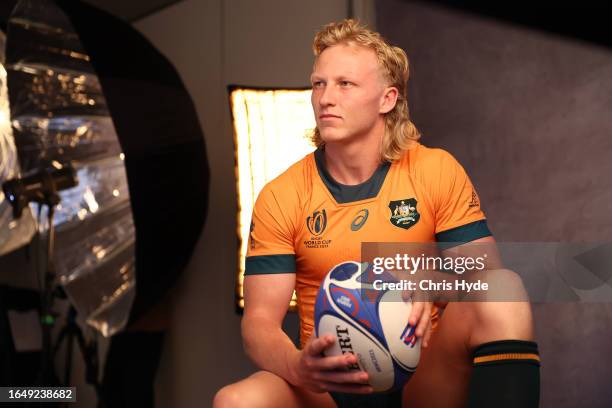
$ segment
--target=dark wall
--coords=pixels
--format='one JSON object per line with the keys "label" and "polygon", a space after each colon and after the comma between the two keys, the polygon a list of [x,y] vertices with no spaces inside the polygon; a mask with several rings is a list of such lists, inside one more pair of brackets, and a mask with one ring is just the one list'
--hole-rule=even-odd
{"label": "dark wall", "polygon": [[[409,100],[413,120],[423,134],[422,142],[427,145],[446,148],[463,164],[477,188],[492,231],[498,241],[600,242],[609,240],[612,232],[612,216],[609,209],[612,198],[612,75],[612,49],[559,35],[424,3],[393,0],[379,0],[377,4],[377,27],[386,38],[406,51],[411,61]],[[558,303],[534,305],[537,338],[543,359],[542,374],[542,407],[612,406],[612,392],[609,387],[612,370],[609,357],[612,353],[612,303]]]}

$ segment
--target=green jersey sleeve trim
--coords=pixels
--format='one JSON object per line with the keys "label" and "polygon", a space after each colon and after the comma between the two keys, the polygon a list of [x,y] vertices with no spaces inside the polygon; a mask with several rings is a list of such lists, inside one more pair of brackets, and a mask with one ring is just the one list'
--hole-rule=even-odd
{"label": "green jersey sleeve trim", "polygon": [[447,230],[437,233],[435,236],[438,242],[448,243],[443,247],[448,248],[489,236],[493,236],[488,227],[486,219],[466,224]]}
{"label": "green jersey sleeve trim", "polygon": [[269,274],[290,273],[295,273],[296,269],[295,254],[276,254],[278,255],[273,255],[251,256],[246,258],[245,265],[245,275]]}

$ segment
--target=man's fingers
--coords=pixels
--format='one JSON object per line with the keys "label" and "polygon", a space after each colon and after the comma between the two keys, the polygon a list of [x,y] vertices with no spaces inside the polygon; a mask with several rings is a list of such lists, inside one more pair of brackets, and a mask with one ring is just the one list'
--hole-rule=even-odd
{"label": "man's fingers", "polygon": [[317,338],[314,338],[312,342],[306,346],[306,352],[311,356],[318,356],[327,348],[332,344],[334,340],[333,336],[329,335],[325,335]]}
{"label": "man's fingers", "polygon": [[356,364],[357,360],[353,354],[348,353],[340,356],[320,357],[313,358],[311,361],[313,362],[313,367],[319,370],[343,370],[348,369],[350,365]]}
{"label": "man's fingers", "polygon": [[413,302],[411,311],[408,322],[409,320],[410,325],[415,326],[421,317],[421,316],[423,312],[424,304],[423,302]]}
{"label": "man's fingers", "polygon": [[431,317],[431,304],[427,303],[423,305],[421,315],[419,316],[418,325],[416,328],[415,333],[417,337],[422,337],[425,333],[425,331],[430,321]]}
{"label": "man's fingers", "polygon": [[367,373],[363,371],[359,370],[352,370],[343,372],[335,371],[327,371],[318,373],[315,378],[318,381],[328,383],[333,383],[355,385],[369,385],[368,382],[369,377]]}

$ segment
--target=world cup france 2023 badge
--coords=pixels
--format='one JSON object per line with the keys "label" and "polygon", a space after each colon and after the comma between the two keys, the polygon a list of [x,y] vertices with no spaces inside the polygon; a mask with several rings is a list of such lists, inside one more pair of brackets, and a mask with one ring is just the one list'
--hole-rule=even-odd
{"label": "world cup france 2023 badge", "polygon": [[325,209],[312,212],[314,213],[306,218],[306,226],[311,235],[310,234],[310,239],[305,240],[303,243],[306,248],[313,249],[317,248],[318,249],[328,248],[333,240],[329,239],[325,239],[323,235],[326,229],[328,220]]}
{"label": "world cup france 2023 badge", "polygon": [[417,210],[417,202],[415,198],[411,198],[407,199],[391,201],[390,200],[389,205],[391,212],[390,222],[394,225],[401,228],[407,229],[417,223],[420,218],[420,215]]}
{"label": "world cup france 2023 badge", "polygon": [[310,233],[314,236],[319,236],[325,231],[327,224],[327,217],[325,209],[320,210],[322,211],[316,211],[311,215],[307,217],[306,221],[306,225]]}

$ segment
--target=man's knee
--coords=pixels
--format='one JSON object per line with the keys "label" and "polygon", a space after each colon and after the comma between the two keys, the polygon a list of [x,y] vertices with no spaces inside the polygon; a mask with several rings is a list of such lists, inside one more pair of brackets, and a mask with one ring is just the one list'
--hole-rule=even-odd
{"label": "man's knee", "polygon": [[504,339],[533,340],[533,323],[530,305],[528,302],[494,302],[476,302],[470,303],[472,310],[473,322],[470,337],[471,346],[475,346],[486,342]]}
{"label": "man's knee", "polygon": [[213,400],[213,408],[239,408],[243,407],[254,408],[267,408],[279,406],[293,406],[292,400],[293,396],[293,392],[284,380],[270,372],[260,371],[243,380],[229,385],[220,389],[216,394]]}
{"label": "man's knee", "polygon": [[216,394],[213,401],[213,408],[246,408],[267,407],[266,403],[260,390],[254,388],[252,382],[247,379],[233,384],[228,385],[220,389]]}
{"label": "man's knee", "polygon": [[470,344],[475,345],[500,339],[514,339],[529,340],[533,339],[533,322],[531,309],[522,280],[519,275],[509,269],[501,269],[493,271],[488,271],[487,279],[491,284],[489,288],[490,292],[486,296],[486,301],[462,302],[461,306],[468,309],[467,315],[470,316]]}
{"label": "man's knee", "polygon": [[247,405],[244,399],[240,394],[238,384],[230,384],[220,389],[215,395],[213,401],[213,408],[231,408],[246,407]]}
{"label": "man's knee", "polygon": [[487,300],[498,302],[502,301],[515,302],[524,302],[528,301],[528,296],[522,279],[519,274],[509,269],[486,270],[486,278],[489,283],[489,286],[487,292]]}

